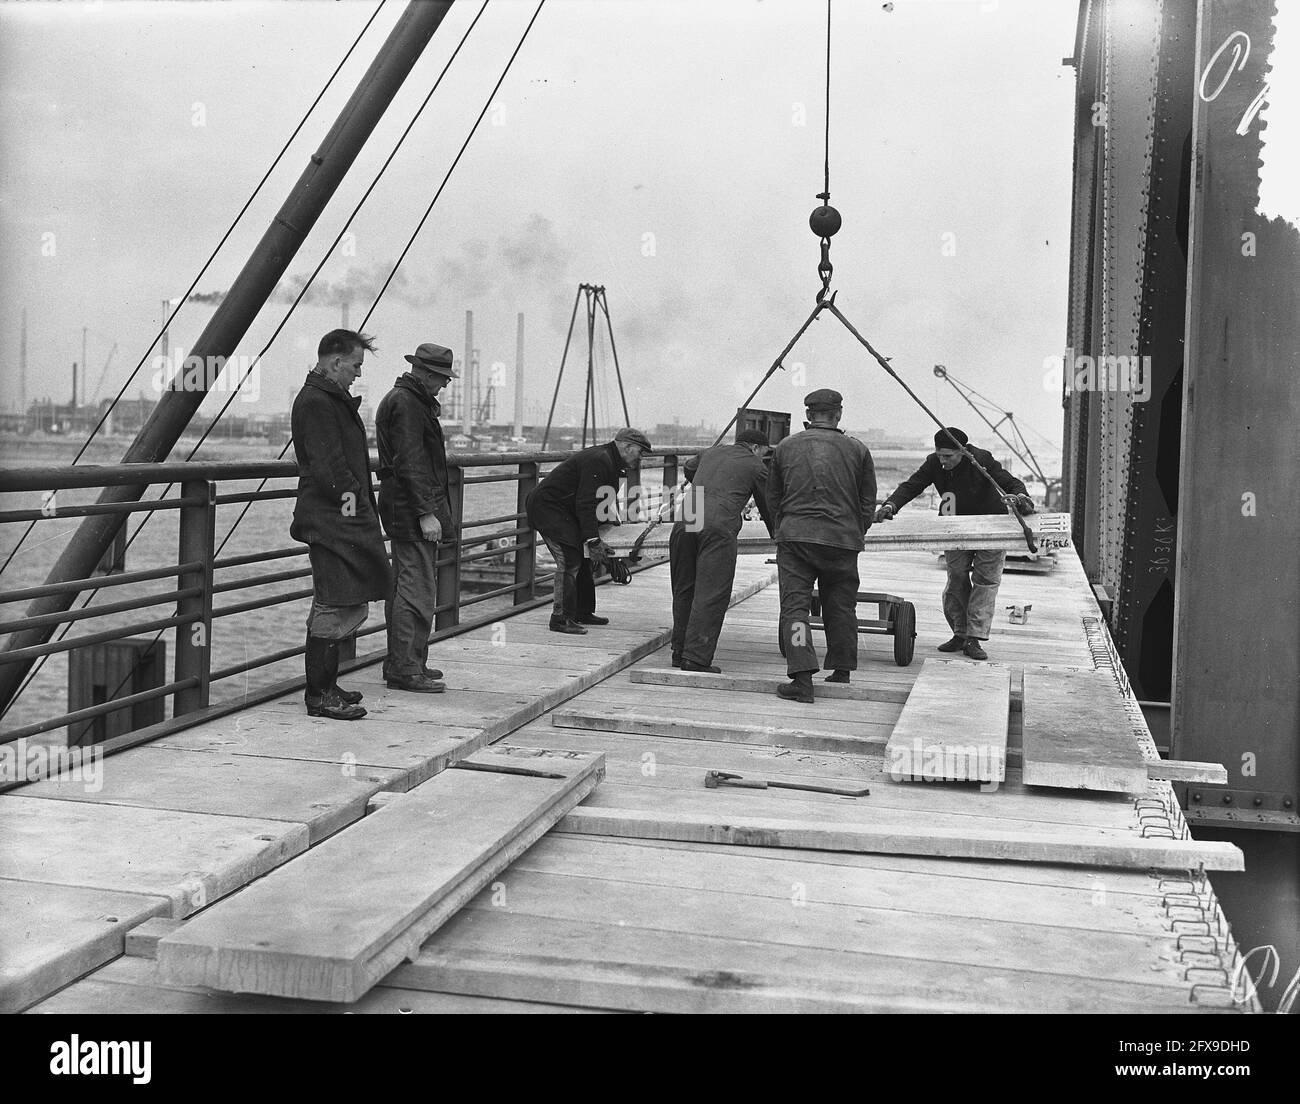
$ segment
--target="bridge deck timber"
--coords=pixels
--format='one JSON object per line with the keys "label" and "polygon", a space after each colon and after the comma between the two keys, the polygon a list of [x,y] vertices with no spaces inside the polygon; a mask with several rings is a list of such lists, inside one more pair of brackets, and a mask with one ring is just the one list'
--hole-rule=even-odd
{"label": "bridge deck timber", "polygon": [[[552,829],[360,1002],[327,1005],[166,985],[151,958],[123,953],[128,931],[153,917],[178,922],[361,818],[381,791],[405,792],[488,742],[605,752],[608,773],[583,808],[697,811],[706,816],[825,817],[876,824],[1049,834],[1062,839],[1139,838],[1154,814],[1177,836],[1186,830],[1167,782],[1152,781],[1145,796],[1027,788],[1019,780],[1020,712],[1010,712],[1006,782],[990,793],[971,783],[892,782],[883,769],[882,748],[925,659],[950,633],[940,610],[944,573],[932,553],[867,552],[860,561],[862,588],[901,594],[917,607],[916,657],[910,667],[895,666],[888,636],[863,635],[854,685],[879,689],[881,701],[820,698],[811,707],[782,701],[770,692],[643,684],[631,680],[634,668],[667,668],[670,592],[667,567],[640,572],[629,587],[601,586],[598,604],[613,623],[576,638],[548,633],[546,607],[434,644],[429,661],[446,672],[447,694],[428,697],[385,690],[376,662],[343,680],[365,694],[369,717],[352,725],[308,718],[298,692],[110,757],[98,793],[65,781],[35,783],[0,795],[0,1008],[38,1012],[953,1011],[1217,1011],[1254,1006],[1232,1000],[1226,981],[1237,954],[1207,877],[1197,873],[646,840]],[[1010,665],[1013,702],[1026,665],[1106,669],[1105,625],[1075,553],[1065,549],[1051,574],[1006,574],[998,605],[1033,604],[1027,624],[1012,625],[1000,609],[988,647],[991,661]],[[631,712],[882,737],[861,755],[762,744],[563,728],[551,723],[556,707],[617,717]],[[716,661],[727,674],[781,680],[785,667],[776,649],[776,570],[760,556],[743,556]],[[705,789],[704,770],[872,788],[861,800],[804,792]],[[1135,740],[1148,760],[1157,754],[1133,704]]]}

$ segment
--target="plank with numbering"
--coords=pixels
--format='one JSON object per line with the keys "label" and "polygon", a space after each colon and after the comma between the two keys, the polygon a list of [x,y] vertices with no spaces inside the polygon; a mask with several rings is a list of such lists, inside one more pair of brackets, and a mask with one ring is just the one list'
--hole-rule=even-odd
{"label": "plank with numbering", "polygon": [[702,740],[771,745],[808,750],[864,754],[879,750],[885,743],[884,736],[856,735],[812,730],[679,719],[675,717],[634,713],[618,713],[595,710],[564,709],[551,714],[552,724],[557,727]]}
{"label": "plank with numbering", "polygon": [[873,825],[735,815],[734,809],[725,815],[711,816],[706,813],[579,807],[560,821],[560,832],[768,847],[985,859],[1022,862],[1075,864],[1101,867],[1228,870],[1244,870],[1243,854],[1235,845],[1217,842],[1180,841],[1098,833],[1046,834],[978,829],[890,828]]}
{"label": "plank with numbering", "polygon": [[[951,549],[1022,551],[1027,549],[1024,533],[1017,521],[1006,514],[955,516],[944,516],[906,509],[891,521],[873,525],[866,535],[864,543],[866,551],[943,551]],[[1053,547],[1068,547],[1070,540],[1070,519],[1068,514],[1044,513],[1024,518],[1041,550]],[[773,552],[777,546],[761,521],[743,523],[738,539],[740,554]],[[604,536],[619,556],[627,554],[643,530],[639,527],[624,526]],[[667,548],[672,527],[659,526],[644,542],[642,549]]]}
{"label": "plank with numbering", "polygon": [[[172,983],[205,985],[216,989],[336,1002],[357,1000],[596,786],[604,772],[603,755],[495,746],[469,758],[487,770],[451,769],[315,848],[303,857],[158,941],[157,958],[163,976]],[[492,772],[492,767],[539,771],[559,778]]]}
{"label": "plank with numbering", "polygon": [[927,658],[885,748],[885,767],[895,781],[910,779],[991,782],[1005,780],[1010,690],[1010,667],[997,664],[948,663]]}
{"label": "plank with numbering", "polygon": [[1148,777],[1147,763],[1141,754],[1121,696],[1112,676],[1108,673],[1026,665],[1024,671],[1022,761],[1022,779],[1025,785],[1132,793],[1145,793]]}

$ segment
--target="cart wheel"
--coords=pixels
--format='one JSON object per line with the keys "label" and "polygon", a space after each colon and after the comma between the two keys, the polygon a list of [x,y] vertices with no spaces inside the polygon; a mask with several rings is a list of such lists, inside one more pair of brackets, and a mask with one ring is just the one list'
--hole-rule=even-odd
{"label": "cart wheel", "polygon": [[914,651],[915,627],[915,606],[910,602],[902,602],[897,605],[893,622],[892,633],[894,640],[894,658],[898,666],[908,666],[912,662]]}

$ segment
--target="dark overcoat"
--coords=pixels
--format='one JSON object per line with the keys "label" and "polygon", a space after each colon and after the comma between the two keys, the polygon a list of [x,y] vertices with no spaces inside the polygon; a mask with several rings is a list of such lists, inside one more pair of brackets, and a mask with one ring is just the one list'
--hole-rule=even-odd
{"label": "dark overcoat", "polygon": [[397,379],[393,388],[380,403],[376,413],[376,431],[380,463],[379,513],[385,530],[393,540],[422,540],[419,517],[433,512],[442,526],[443,542],[455,539],[455,525],[450,503],[448,467],[443,431],[439,419],[441,405],[412,373],[408,372]]}
{"label": "dark overcoat", "polygon": [[293,403],[291,421],[294,449],[299,468],[299,482],[290,536],[308,545],[316,599],[325,604],[344,606],[388,598],[391,588],[391,575],[372,486],[365,428],[357,410],[361,397],[353,397],[323,375],[311,372]]}
{"label": "dark overcoat", "polygon": [[599,525],[619,522],[616,498],[622,476],[626,470],[614,442],[578,451],[555,467],[529,495],[526,501],[527,518],[530,525],[540,533],[561,544],[580,548],[588,539],[599,536]]}

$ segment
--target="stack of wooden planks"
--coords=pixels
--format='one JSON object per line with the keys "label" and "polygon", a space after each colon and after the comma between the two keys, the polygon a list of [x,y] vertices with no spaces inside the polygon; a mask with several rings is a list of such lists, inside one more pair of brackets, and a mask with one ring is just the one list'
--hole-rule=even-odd
{"label": "stack of wooden planks", "polygon": [[357,1000],[400,962],[417,952],[421,943],[586,796],[604,776],[604,756],[590,753],[494,746],[465,760],[160,939],[155,950],[159,968],[170,983],[339,1003]]}

